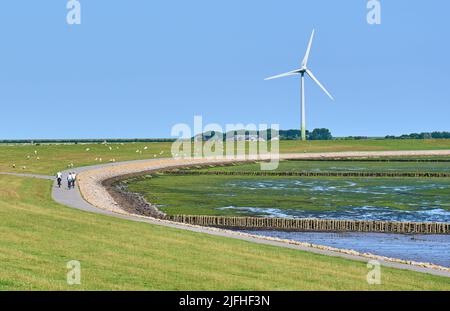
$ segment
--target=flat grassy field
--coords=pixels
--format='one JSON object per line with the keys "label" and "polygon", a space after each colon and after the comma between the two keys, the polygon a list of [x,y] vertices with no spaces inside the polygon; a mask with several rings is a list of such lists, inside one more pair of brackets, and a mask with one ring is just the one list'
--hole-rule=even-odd
{"label": "flat grassy field", "polygon": [[[171,142],[157,143],[93,144],[52,144],[32,145],[28,144],[16,145],[10,145],[0,144],[0,171],[7,172],[15,172],[49,174],[53,175],[59,170],[65,169],[72,164],[77,167],[105,163],[115,159],[116,162],[137,159],[148,159],[171,156]],[[450,140],[386,140],[330,141],[280,141],[280,152],[287,153],[353,151],[407,150],[427,150],[450,149]],[[12,168],[15,163],[16,168]]]}
{"label": "flat grassy field", "polygon": [[184,214],[189,215],[259,216],[267,209],[310,211],[333,211],[340,212],[361,211],[368,207],[382,209],[386,212],[395,210],[412,211],[424,208],[450,211],[450,178],[419,179],[415,178],[351,178],[329,177],[287,177],[257,176],[189,175],[159,175],[155,174],[128,180],[127,185],[129,190],[143,194],[147,201],[158,205],[159,209],[170,215]]}
{"label": "flat grassy field", "polygon": [[[0,171],[9,172],[47,174],[54,175],[57,171],[67,169],[72,164],[76,167],[106,163],[114,159],[117,162],[122,161],[142,159],[150,159],[170,156],[171,143],[161,143],[126,143],[122,144],[118,143],[112,144],[58,144],[32,145],[28,144],[22,145],[4,145],[0,144]],[[16,169],[12,168],[15,163]]]}
{"label": "flat grassy field", "polygon": [[280,149],[283,153],[298,152],[328,152],[351,151],[383,151],[387,150],[391,151],[398,150],[429,150],[450,149],[450,139],[411,140],[344,140],[322,141],[280,141]]}
{"label": "flat grassy field", "polygon": [[[0,175],[0,290],[184,290],[450,290],[450,279],[396,269],[382,268],[382,285],[369,286],[366,281],[367,268],[365,263],[358,262],[276,247],[260,245],[248,242],[139,223],[74,210],[54,203],[50,197],[51,185],[49,181]],[[79,260],[81,264],[81,285],[68,286],[66,282],[66,263],[70,260]]]}

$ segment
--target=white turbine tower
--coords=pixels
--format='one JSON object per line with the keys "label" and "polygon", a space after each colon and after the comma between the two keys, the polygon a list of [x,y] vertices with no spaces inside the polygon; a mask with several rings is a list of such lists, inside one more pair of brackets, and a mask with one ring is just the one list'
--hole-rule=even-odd
{"label": "white turbine tower", "polygon": [[305,106],[305,90],[304,77],[305,73],[316,83],[333,101],[334,99],[332,96],[325,88],[308,68],[307,65],[311,49],[312,42],[314,37],[315,31],[313,30],[311,35],[307,49],[301,65],[300,69],[295,70],[285,73],[267,78],[264,80],[269,80],[288,76],[295,75],[301,75],[301,136],[302,140],[306,140],[306,127]]}

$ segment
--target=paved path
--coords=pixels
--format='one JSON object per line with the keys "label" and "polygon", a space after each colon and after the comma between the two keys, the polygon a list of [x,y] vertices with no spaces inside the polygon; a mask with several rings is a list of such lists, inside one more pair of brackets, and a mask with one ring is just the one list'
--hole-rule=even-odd
{"label": "paved path", "polygon": [[[300,250],[336,257],[340,257],[365,262],[367,262],[371,259],[366,257],[310,247],[266,239],[262,237],[243,235],[227,230],[187,225],[179,223],[175,223],[125,214],[120,214],[110,211],[98,208],[84,200],[78,188],[69,190],[64,182],[68,172],[80,173],[96,169],[135,163],[150,163],[159,159],[142,160],[113,163],[84,167],[74,168],[63,172],[63,186],[59,188],[54,184],[52,191],[52,196],[55,201],[66,206],[85,211],[134,221],[143,222],[155,225],[159,225],[213,235],[238,239],[260,244],[270,245]],[[436,275],[450,277],[450,272],[446,271],[382,260],[379,260],[383,266],[404,269]],[[45,179],[55,179],[51,176],[31,174],[3,173],[0,174],[4,174]]]}

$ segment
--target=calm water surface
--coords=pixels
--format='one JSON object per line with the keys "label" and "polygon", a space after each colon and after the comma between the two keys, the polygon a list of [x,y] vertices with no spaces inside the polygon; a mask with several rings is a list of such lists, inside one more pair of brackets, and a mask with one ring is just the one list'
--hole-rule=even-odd
{"label": "calm water surface", "polygon": [[447,267],[450,267],[450,235],[411,235],[395,234],[373,233],[333,233],[311,232],[292,232],[272,231],[250,230],[239,230],[242,232],[253,234],[292,240],[345,249],[350,249],[362,252],[366,252],[378,255],[421,262],[428,262]]}

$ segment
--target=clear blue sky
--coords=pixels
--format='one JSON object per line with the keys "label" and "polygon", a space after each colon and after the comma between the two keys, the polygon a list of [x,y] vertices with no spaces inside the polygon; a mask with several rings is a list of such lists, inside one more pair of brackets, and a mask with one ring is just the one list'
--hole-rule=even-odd
{"label": "clear blue sky", "polygon": [[335,1],[325,0],[294,0],[284,1],[254,0],[154,0],[111,1],[103,0],[80,0],[82,7],[82,25],[70,27],[66,22],[66,1],[4,1],[0,13],[0,103],[1,107],[0,138],[83,138],[106,137],[170,137],[171,126],[180,122],[192,124],[194,115],[202,115],[207,123],[279,123],[282,129],[299,128],[300,117],[299,96],[299,79],[293,77],[263,82],[265,77],[297,68],[302,59],[311,30],[317,29],[309,66],[337,100],[332,103],[310,80],[306,83],[308,129],[327,126],[335,136],[352,135],[380,135],[439,130],[450,130],[450,33],[450,1],[382,0],[382,24],[377,27],[366,23],[366,0]]}

